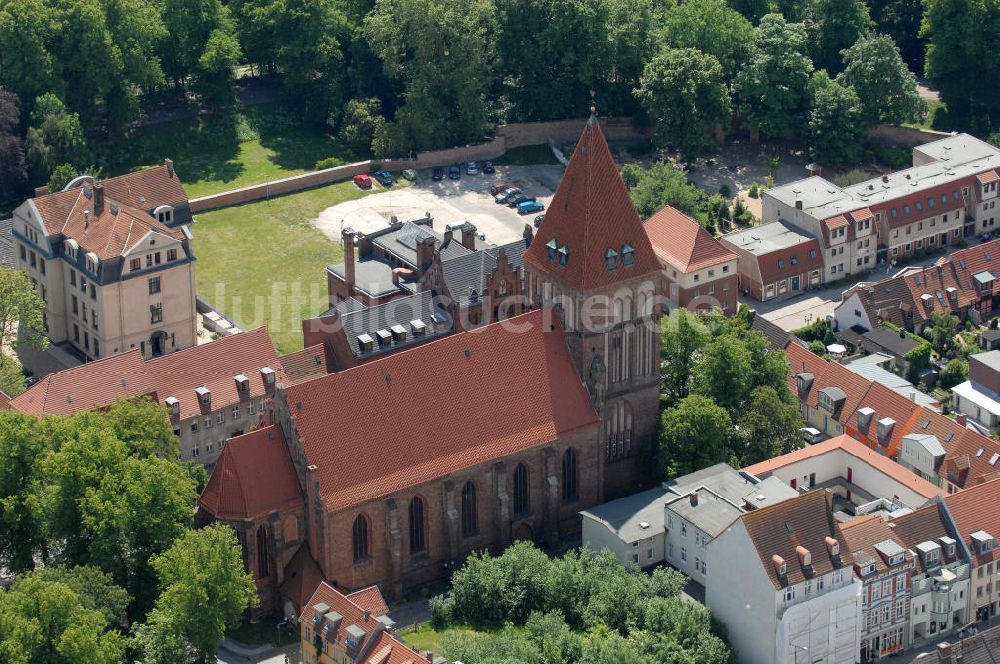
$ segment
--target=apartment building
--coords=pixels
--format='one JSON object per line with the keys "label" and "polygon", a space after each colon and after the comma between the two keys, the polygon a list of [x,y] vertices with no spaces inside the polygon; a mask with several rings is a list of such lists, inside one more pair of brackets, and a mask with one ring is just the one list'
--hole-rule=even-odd
{"label": "apartment building", "polygon": [[997,534],[1000,530],[1000,511],[995,508],[1000,500],[1000,480],[992,480],[949,496],[945,500],[946,507],[957,528],[958,537],[968,550],[971,567],[970,574],[970,604],[969,621],[975,620],[985,622],[995,617],[1000,606],[1000,551],[997,547]]}
{"label": "apartment building", "polygon": [[100,181],[84,175],[72,181],[63,191],[50,193],[43,187],[14,211],[12,232],[16,250],[16,267],[27,273],[45,302],[45,331],[54,344],[66,344],[88,360],[135,350],[148,359],[196,344],[196,322],[193,239],[190,229],[192,220],[188,198],[169,158],[162,166]]}
{"label": "apartment building", "polygon": [[694,220],[672,207],[666,206],[645,221],[643,225],[662,267],[667,284],[666,290],[672,304],[693,309],[717,307],[730,314],[735,313],[737,306],[738,272],[738,256],[710,234]]}
{"label": "apartment building", "polygon": [[994,350],[969,356],[969,380],[953,387],[954,407],[955,412],[966,414],[985,434],[1000,430],[1000,351]]}
{"label": "apartment building", "polygon": [[824,259],[820,245],[816,237],[783,221],[779,221],[728,234],[720,238],[722,244],[738,255],[739,283],[741,291],[745,294],[762,301],[798,294],[809,288],[818,287],[825,281],[823,273]]}

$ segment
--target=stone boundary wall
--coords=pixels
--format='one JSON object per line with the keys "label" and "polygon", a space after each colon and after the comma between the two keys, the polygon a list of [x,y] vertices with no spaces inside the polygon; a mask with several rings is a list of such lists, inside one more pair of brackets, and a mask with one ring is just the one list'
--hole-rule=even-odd
{"label": "stone boundary wall", "polygon": [[944,132],[926,129],[879,124],[869,129],[866,134],[868,138],[893,145],[908,147],[913,147],[955,135],[954,132]]}
{"label": "stone boundary wall", "polygon": [[[349,179],[355,175],[382,169],[391,171],[439,167],[471,161],[491,160],[500,157],[508,150],[523,146],[575,141],[583,131],[586,121],[580,119],[498,125],[495,138],[489,142],[418,153],[413,159],[368,160],[292,176],[190,200],[192,214],[269,198]],[[648,138],[652,132],[635,132],[630,118],[609,118],[600,120],[609,141],[636,141]]]}

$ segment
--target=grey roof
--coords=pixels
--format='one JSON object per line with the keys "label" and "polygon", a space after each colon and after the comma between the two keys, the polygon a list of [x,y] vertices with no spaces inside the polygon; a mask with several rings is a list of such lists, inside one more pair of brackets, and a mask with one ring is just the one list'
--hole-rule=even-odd
{"label": "grey roof", "polygon": [[427,238],[432,238],[436,240],[441,259],[445,260],[473,252],[457,239],[453,238],[446,242],[442,235],[435,232],[428,223],[417,223],[410,221],[404,221],[397,227],[391,226],[387,229],[370,234],[370,238],[373,244],[395,256],[404,263],[411,266],[418,267],[416,250],[418,241]]}
{"label": "grey roof", "polygon": [[364,308],[364,304],[352,297],[350,297],[340,301],[333,307],[322,315],[329,315],[334,311],[342,314],[354,312]]}
{"label": "grey roof", "polygon": [[820,390],[820,393],[824,394],[832,400],[835,404],[846,399],[846,392],[841,388],[834,386],[829,386]]}
{"label": "grey roof", "polygon": [[987,284],[993,281],[995,277],[993,273],[989,271],[980,271],[973,275],[973,279],[980,284]]}
{"label": "grey roof", "polygon": [[863,338],[870,341],[889,352],[894,356],[902,358],[910,351],[920,346],[920,343],[909,336],[883,326],[877,326],[869,331],[862,333]]}
{"label": "grey roof", "polygon": [[13,222],[13,218],[0,220],[0,267],[11,269],[15,269],[14,247],[12,234]]}
{"label": "grey roof", "polygon": [[523,255],[527,248],[527,243],[521,240],[502,246],[478,251],[447,259],[442,254],[442,273],[449,292],[462,305],[466,305],[473,290],[479,295],[484,291],[488,278],[496,268],[502,251],[511,265],[519,270],[523,279],[524,267]]}
{"label": "grey roof", "polygon": [[[666,509],[684,519],[711,537],[717,536],[737,519],[744,511],[735,504],[705,487],[701,487],[685,495],[676,497],[668,503]],[[698,498],[694,503],[691,499],[691,494],[696,494]]]}
{"label": "grey roof", "polygon": [[970,360],[974,360],[978,361],[987,367],[994,371],[1000,371],[1000,350],[992,350],[970,356]]}
{"label": "grey roof", "polygon": [[[585,517],[591,518],[604,524],[608,529],[617,534],[622,541],[631,542],[646,538],[664,530],[664,503],[670,494],[664,489],[660,487],[601,504],[579,513]],[[644,528],[639,524],[649,524]]]}
{"label": "grey roof", "polygon": [[782,221],[774,221],[744,230],[727,234],[721,237],[732,245],[757,256],[816,240],[813,236],[809,235]]}
{"label": "grey roof", "polygon": [[931,408],[936,411],[940,410],[939,402],[925,393],[918,390],[913,384],[902,377],[882,367],[884,363],[892,360],[892,356],[882,353],[875,353],[860,358],[844,365],[849,370],[868,379],[879,383],[923,407]]}
{"label": "grey roof", "polygon": [[905,441],[910,440],[920,445],[929,453],[934,457],[942,457],[947,453],[935,435],[927,434],[912,433],[904,436],[902,440]]}
{"label": "grey roof", "polygon": [[772,475],[764,479],[751,490],[743,496],[743,509],[758,509],[769,506],[788,499],[797,497],[800,493],[777,477]]}
{"label": "grey roof", "polygon": [[[395,284],[392,278],[392,273],[394,266],[387,262],[378,258],[372,257],[355,261],[355,277],[354,288],[373,296],[379,296],[401,291],[412,292],[413,288],[405,281]],[[327,269],[342,279],[346,278],[344,262],[329,266]]]}
{"label": "grey roof", "polygon": [[746,478],[726,463],[720,463],[668,481],[663,484],[664,488],[678,495],[686,495],[700,487],[706,487],[722,497],[734,502],[739,503],[750,488],[757,484]]}
{"label": "grey roof", "polygon": [[[393,299],[384,304],[341,314],[341,322],[349,344],[355,355],[369,357],[390,350],[423,342],[445,334],[451,330],[451,320],[444,308],[440,306],[433,291],[424,291],[410,296]],[[404,341],[392,339],[390,345],[379,347],[377,332],[390,329],[397,325],[402,326],[407,335]],[[365,334],[369,335],[375,343],[375,348],[369,352],[363,351],[358,337]],[[423,335],[414,335],[411,321],[421,320],[425,326]],[[434,325],[435,313],[446,322],[442,325]],[[330,310],[324,316],[331,314]]]}
{"label": "grey roof", "polygon": [[874,546],[875,550],[879,552],[883,556],[888,558],[897,555],[902,555],[905,551],[898,543],[890,539],[889,539],[876,543]]}
{"label": "grey roof", "polygon": [[996,329],[988,329],[980,333],[980,335],[984,340],[988,341],[992,341],[1000,339],[1000,328]]}
{"label": "grey roof", "polygon": [[772,349],[783,350],[790,340],[802,344],[803,342],[789,332],[780,327],[776,324],[766,319],[758,312],[753,312],[750,328],[750,330],[758,332],[764,336]]}

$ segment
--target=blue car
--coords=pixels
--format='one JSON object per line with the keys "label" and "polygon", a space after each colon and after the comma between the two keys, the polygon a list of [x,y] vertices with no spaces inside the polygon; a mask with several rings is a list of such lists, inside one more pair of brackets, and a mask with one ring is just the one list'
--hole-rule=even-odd
{"label": "blue car", "polygon": [[543,203],[536,201],[525,201],[517,204],[517,210],[520,215],[524,215],[531,214],[543,211],[545,207]]}
{"label": "blue car", "polygon": [[390,172],[386,171],[379,171],[372,174],[372,177],[385,187],[389,187],[393,186],[393,178]]}

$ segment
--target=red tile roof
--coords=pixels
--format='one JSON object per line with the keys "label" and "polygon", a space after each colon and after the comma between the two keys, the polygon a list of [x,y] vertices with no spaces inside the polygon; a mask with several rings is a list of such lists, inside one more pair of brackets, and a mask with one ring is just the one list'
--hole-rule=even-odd
{"label": "red tile roof", "polygon": [[412,487],[461,469],[494,460],[556,440],[571,432],[597,426],[599,421],[569,355],[561,328],[556,322],[550,330],[546,321],[553,318],[550,310],[538,310],[501,322],[437,340],[397,354],[287,388],[287,398],[308,463],[316,465],[320,491],[330,512],[390,494],[404,487]]}
{"label": "red tile roof", "polygon": [[[874,211],[882,212],[882,218],[886,220],[890,229],[900,227],[924,219],[931,213],[948,211],[965,206],[965,199],[961,194],[961,188],[974,182],[972,175],[960,178],[936,186],[923,189],[910,194],[886,200],[870,206]],[[928,208],[927,203],[928,199],[935,199],[936,208]],[[943,194],[949,198],[947,203],[941,203],[940,198]],[[890,214],[894,207],[897,211],[896,216]],[[920,202],[922,209],[917,209],[916,204]],[[909,208],[909,213],[905,212],[903,208]]]}
{"label": "red tile roof", "polygon": [[[935,501],[911,513],[895,518],[890,523],[897,541],[907,549],[914,549],[918,544],[928,541],[936,541],[945,536],[951,537],[952,533],[949,528],[942,512],[943,503]],[[915,560],[918,570],[922,572],[924,568],[919,556],[915,556]],[[948,558],[943,549],[941,555],[944,560],[951,561],[955,558]],[[959,555],[957,546],[955,555]]]}
{"label": "red tile roof", "polygon": [[694,220],[671,206],[666,206],[644,222],[643,226],[657,256],[660,260],[685,273],[737,259],[737,255],[726,247]]}
{"label": "red tile roof", "polygon": [[0,410],[6,410],[10,408],[10,404],[11,398],[7,393],[0,389]]}
{"label": "red tile roof", "polygon": [[[744,514],[740,517],[760,557],[761,564],[777,589],[852,565],[851,550],[835,525],[827,491],[817,490]],[[839,541],[839,556],[831,555],[826,541],[828,537]],[[786,563],[786,574],[780,577],[774,561],[774,556],[779,556]],[[811,565],[807,567],[803,565],[798,550],[802,546],[810,553]]]}
{"label": "red tile roof", "polygon": [[[660,266],[610,152],[599,124],[593,118],[585,127],[555,194],[546,212],[545,220],[524,256],[525,262],[538,270],[549,274],[565,285],[581,291],[591,291],[634,278],[660,273]],[[634,248],[634,266],[624,267],[619,256],[617,269],[609,272],[605,254],[610,248],[619,253],[626,244]],[[569,256],[565,266],[560,266],[560,259],[549,260],[547,244],[551,241],[568,248]]]}
{"label": "red tile roof", "polygon": [[977,180],[982,184],[986,184],[1000,180],[1000,174],[995,170],[991,170],[977,175]]}
{"label": "red tile roof", "polygon": [[819,408],[819,391],[831,387],[839,388],[845,393],[846,397],[838,412],[830,414],[843,423],[850,421],[853,417],[870,388],[871,384],[870,380],[848,369],[836,362],[828,362],[825,371],[817,375],[810,396],[809,405],[813,408]]}
{"label": "red tile roof", "polygon": [[[902,438],[918,419],[921,407],[911,400],[878,382],[871,382],[869,388],[857,405],[854,412],[845,414],[840,420],[852,432],[857,432],[858,436],[873,448],[880,444],[887,457],[894,457]],[[860,431],[857,427],[856,409],[871,407],[875,411],[866,430]],[[879,441],[877,437],[877,422],[884,418],[890,418],[895,421],[887,441]]]}
{"label": "red tile roof", "polygon": [[[353,659],[363,652],[365,657],[356,661],[375,664],[402,664],[408,661],[418,663],[423,661],[422,657],[389,633],[380,628],[382,624],[375,619],[379,616],[373,612],[366,617],[365,608],[338,591],[326,582],[320,583],[302,609],[299,621],[308,625],[316,632],[321,633],[324,639],[333,641],[339,648],[346,649],[346,629],[354,624],[365,633],[356,651],[347,651]],[[330,639],[326,633],[329,621],[325,620],[318,626],[315,621],[315,607],[319,604],[326,604],[330,610],[342,616],[337,624],[334,638]],[[380,604],[385,604],[383,599]]]}
{"label": "red tile roof", "polygon": [[1000,548],[995,546],[990,552],[978,554],[969,537],[971,533],[982,530],[996,538],[1000,538],[1000,509],[996,509],[1000,502],[1000,478],[963,490],[944,498],[946,505],[961,535],[969,545],[977,565],[1000,559]]}
{"label": "red tile roof", "polygon": [[369,587],[350,593],[346,597],[363,609],[371,611],[372,615],[379,616],[388,614],[388,607],[377,585]]}
{"label": "red tile roof", "polygon": [[303,542],[285,568],[284,577],[279,589],[281,595],[293,602],[297,611],[301,613],[312,594],[320,583],[324,581],[323,576],[318,564],[312,556],[307,542]]}
{"label": "red tile roof", "polygon": [[278,372],[281,366],[266,328],[262,327],[145,361],[138,350],[108,357],[49,375],[10,402],[13,409],[35,415],[66,415],[110,404],[117,400],[145,395],[153,396],[159,403],[172,396],[179,400],[181,420],[203,412],[194,388],[204,385],[211,391],[212,411],[223,405],[238,402],[240,397],[234,377],[242,372],[249,379],[250,393],[243,397],[256,398],[266,394],[260,368],[268,366]]}
{"label": "red tile roof", "polygon": [[328,362],[324,344],[320,343],[303,349],[303,350],[281,356],[279,359],[284,381],[287,385],[296,384],[329,373]]}
{"label": "red tile roof", "polygon": [[776,470],[803,460],[842,451],[858,459],[875,470],[903,485],[920,495],[929,499],[942,494],[943,490],[930,482],[916,475],[894,461],[870,449],[864,444],[845,434],[827,440],[744,468],[744,471],[758,477],[766,477]]}
{"label": "red tile roof", "polygon": [[762,284],[768,284],[777,282],[783,279],[817,270],[822,270],[824,266],[822,253],[820,249],[819,242],[815,239],[810,239],[793,246],[779,249],[769,253],[756,256],[761,274]]}
{"label": "red tile roof", "polygon": [[391,633],[383,631],[379,635],[369,651],[371,655],[366,659],[364,664],[425,664],[426,660]]}
{"label": "red tile roof", "polygon": [[824,220],[823,223],[828,230],[835,230],[844,227],[849,227],[850,225],[847,219],[844,215],[840,215]]}
{"label": "red tile roof", "polygon": [[[842,535],[847,543],[857,562],[860,554],[867,554],[864,558],[872,559],[876,565],[876,573],[880,574],[888,569],[885,559],[875,550],[874,546],[889,539],[904,548],[904,544],[897,538],[894,530],[880,515],[871,514],[857,517],[846,523],[842,523],[838,525]],[[904,554],[907,560],[911,560],[913,554],[908,551]]]}
{"label": "red tile roof", "polygon": [[230,439],[223,450],[207,485],[198,501],[199,505],[218,520],[231,521],[260,518],[274,511],[302,506],[303,498],[297,475],[291,461],[282,431],[278,426],[272,425]]}

